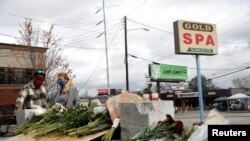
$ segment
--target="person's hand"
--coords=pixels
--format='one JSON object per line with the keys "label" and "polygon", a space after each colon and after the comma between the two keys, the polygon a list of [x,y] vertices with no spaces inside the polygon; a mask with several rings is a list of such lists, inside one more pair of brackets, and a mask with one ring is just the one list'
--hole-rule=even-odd
{"label": "person's hand", "polygon": [[15,111],[19,111],[21,109],[19,107],[15,107]]}
{"label": "person's hand", "polygon": [[16,107],[14,111],[14,115],[16,116],[16,113],[19,111],[21,111],[21,109],[17,107]]}

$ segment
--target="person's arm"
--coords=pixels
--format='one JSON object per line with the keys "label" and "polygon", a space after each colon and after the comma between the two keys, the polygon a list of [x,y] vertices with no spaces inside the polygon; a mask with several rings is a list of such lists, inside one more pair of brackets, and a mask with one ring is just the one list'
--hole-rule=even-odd
{"label": "person's arm", "polygon": [[24,88],[23,90],[21,90],[17,98],[15,108],[16,106],[16,110],[22,110],[25,102],[25,100],[27,96],[27,92]]}

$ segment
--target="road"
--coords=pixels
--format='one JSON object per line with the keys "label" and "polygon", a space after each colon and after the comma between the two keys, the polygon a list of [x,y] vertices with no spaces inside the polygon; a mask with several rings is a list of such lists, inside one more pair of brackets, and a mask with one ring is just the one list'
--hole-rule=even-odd
{"label": "road", "polygon": [[[249,124],[250,126],[250,111],[235,111],[233,112],[217,112],[221,115],[227,120],[228,120],[229,124]],[[178,112],[180,113],[175,114],[175,119],[178,119],[183,121],[184,127],[185,128],[191,127],[193,124],[194,123],[200,122],[200,119],[199,110],[195,111],[189,111],[182,113]],[[206,110],[204,112],[205,119],[208,118],[208,115],[210,111]]]}

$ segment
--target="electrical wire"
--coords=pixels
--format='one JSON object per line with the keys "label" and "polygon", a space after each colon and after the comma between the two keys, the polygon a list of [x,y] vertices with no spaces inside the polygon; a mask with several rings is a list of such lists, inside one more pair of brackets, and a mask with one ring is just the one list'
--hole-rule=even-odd
{"label": "electrical wire", "polygon": [[99,32],[97,31],[91,30],[89,29],[77,28],[69,26],[66,26],[61,24],[48,22],[43,20],[36,19],[28,17],[24,17],[13,13],[0,11],[1,14],[4,14],[17,17],[25,19],[29,18],[27,19],[31,19],[38,22],[50,24],[63,27],[73,29],[82,30],[90,32]]}
{"label": "electrical wire", "polygon": [[[103,48],[95,48],[81,47],[66,45],[61,44],[63,45],[59,45],[57,46],[66,47],[74,48],[87,49],[91,49],[104,50]],[[2,33],[0,33],[0,35],[11,37],[17,39],[25,39],[23,38],[14,36]],[[47,42],[37,41],[40,43],[45,43]],[[121,49],[119,48],[111,48],[114,49]]]}
{"label": "electrical wire", "polygon": [[250,69],[250,66],[246,67],[245,67],[241,69],[231,72],[221,75],[210,78],[208,78],[208,80],[212,80],[215,79],[229,75],[234,73],[242,71],[248,69]]}
{"label": "electrical wire", "polygon": [[242,1],[240,0],[236,1],[238,2],[234,2],[229,5],[218,10],[216,10],[212,13],[211,13],[203,18],[199,20],[203,20],[208,18],[216,14],[218,14],[218,13],[223,11],[239,3],[240,2]]}
{"label": "electrical wire", "polygon": [[140,22],[138,22],[134,20],[127,18],[127,20],[131,21],[138,24],[149,27],[153,29],[155,29],[169,34],[173,34],[173,32],[171,32],[158,28],[148,25],[144,24]]}
{"label": "electrical wire", "polygon": [[[103,59],[103,58],[106,53],[105,51],[98,63],[94,70],[88,78],[84,85],[83,84],[83,88],[85,88],[89,81],[95,73],[100,64],[100,63]],[[117,35],[117,31],[118,32],[120,27],[118,27],[116,32],[113,37],[108,47],[108,49],[109,49]]]}
{"label": "electrical wire", "polygon": [[[127,54],[130,56],[134,58],[139,59],[146,61],[151,62],[154,64],[164,64],[162,63],[158,63],[160,62],[153,61],[149,59],[146,59],[141,57],[135,56],[137,55]],[[214,69],[208,68],[210,69],[206,68],[204,68],[200,70],[230,70],[241,69],[239,68],[234,68],[220,69]],[[190,69],[195,69],[197,68],[189,67],[187,68]]]}
{"label": "electrical wire", "polygon": [[132,14],[136,11],[143,5],[148,1],[146,0],[143,1],[143,2],[130,12],[126,15],[128,16]]}

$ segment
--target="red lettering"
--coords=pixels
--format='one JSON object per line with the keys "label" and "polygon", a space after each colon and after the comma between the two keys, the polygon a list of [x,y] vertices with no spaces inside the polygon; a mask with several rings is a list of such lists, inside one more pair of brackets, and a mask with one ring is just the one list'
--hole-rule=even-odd
{"label": "red lettering", "polygon": [[204,37],[202,34],[194,34],[194,36],[191,35],[193,34],[188,33],[184,33],[183,36],[183,42],[186,44],[192,44],[193,42],[193,40],[195,40],[195,44],[198,45],[202,43],[206,43],[204,44],[209,45],[214,46],[215,45],[212,35],[208,35]]}
{"label": "red lettering", "polygon": [[183,36],[184,40],[182,41],[186,44],[191,44],[192,42],[191,34],[187,33],[184,33]]}
{"label": "red lettering", "polygon": [[214,46],[215,45],[213,39],[211,35],[208,35],[206,43],[206,45],[212,44],[210,45]]}
{"label": "red lettering", "polygon": [[198,46],[199,42],[200,42],[204,40],[204,39],[203,35],[199,34],[195,34],[196,43]]}

